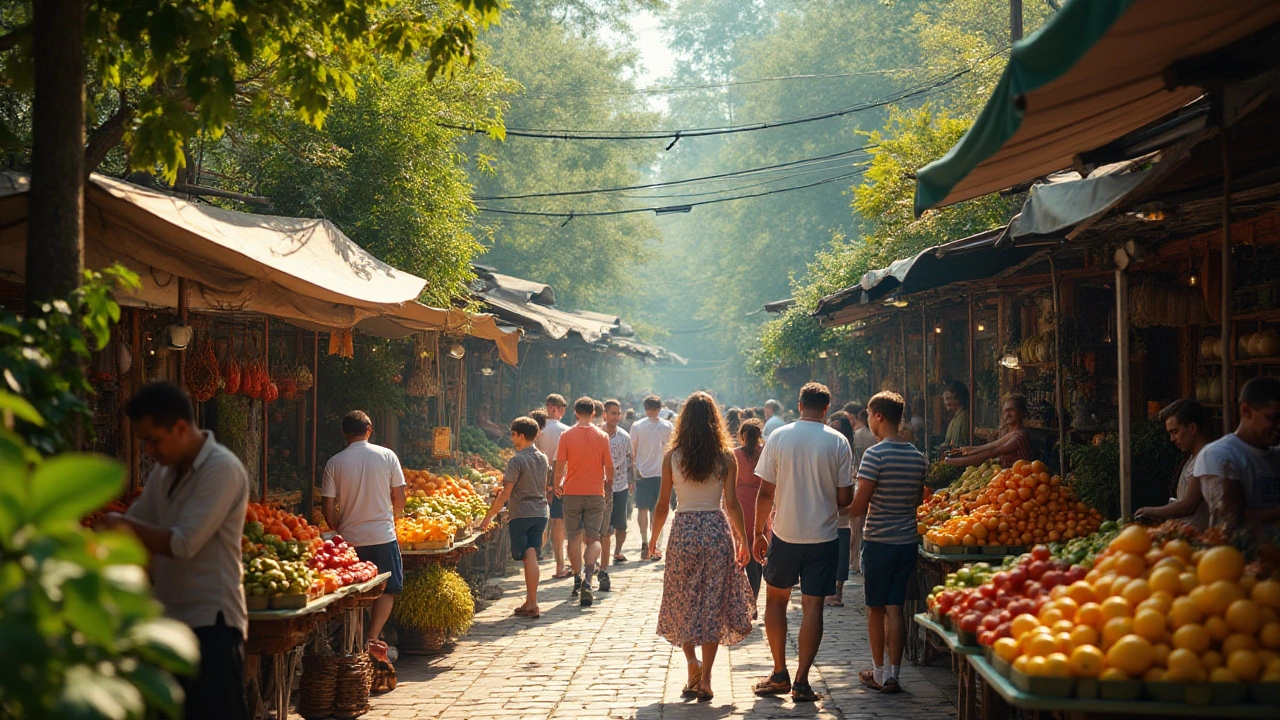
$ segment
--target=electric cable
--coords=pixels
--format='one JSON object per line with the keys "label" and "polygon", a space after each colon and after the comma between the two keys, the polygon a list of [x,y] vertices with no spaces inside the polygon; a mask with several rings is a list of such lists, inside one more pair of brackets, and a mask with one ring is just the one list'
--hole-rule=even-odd
{"label": "electric cable", "polygon": [[936,68],[936,66],[911,66],[907,67],[862,71],[853,71],[841,73],[818,73],[775,76],[717,83],[662,86],[654,86],[629,90],[610,90],[575,93],[541,93],[518,96],[522,99],[543,99],[614,96],[655,95],[671,94],[682,92],[745,86],[768,83],[801,80],[817,80],[888,75]]}

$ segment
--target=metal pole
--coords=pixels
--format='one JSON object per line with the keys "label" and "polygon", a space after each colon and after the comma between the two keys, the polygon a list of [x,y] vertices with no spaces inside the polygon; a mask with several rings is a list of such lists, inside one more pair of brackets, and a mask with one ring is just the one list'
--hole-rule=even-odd
{"label": "metal pole", "polygon": [[929,408],[931,399],[928,392],[927,379],[928,360],[927,351],[928,341],[927,313],[926,309],[922,307],[922,366],[921,370],[922,386],[922,397],[924,401],[924,436],[923,451],[927,464],[930,459],[930,437]]}
{"label": "metal pole", "polygon": [[1232,318],[1232,297],[1233,293],[1231,255],[1232,234],[1231,227],[1231,200],[1230,196],[1232,179],[1228,140],[1228,129],[1224,124],[1220,140],[1222,157],[1223,179],[1221,264],[1221,320],[1222,356],[1223,420],[1223,434],[1233,432],[1236,393],[1233,363],[1236,351]]}
{"label": "metal pole", "polygon": [[1052,281],[1054,324],[1055,411],[1058,428],[1058,438],[1059,472],[1065,474],[1066,470],[1065,452],[1066,434],[1065,417],[1064,413],[1063,366],[1061,335],[1062,312],[1060,283],[1061,279],[1053,252],[1049,254],[1049,259]]}
{"label": "metal pole", "polygon": [[1011,42],[1016,42],[1022,39],[1023,35],[1023,23],[1022,0],[1010,0],[1010,34]]}
{"label": "metal pole", "polygon": [[1132,485],[1130,373],[1129,301],[1127,271],[1116,269],[1116,341],[1118,369],[1118,404],[1120,507],[1122,519],[1128,520],[1132,513]]}
{"label": "metal pole", "polygon": [[975,394],[975,367],[976,345],[976,331],[975,308],[972,288],[970,288],[968,299],[968,322],[969,326],[968,337],[968,418],[968,444],[972,446],[974,442],[974,432],[975,416],[973,399]]}

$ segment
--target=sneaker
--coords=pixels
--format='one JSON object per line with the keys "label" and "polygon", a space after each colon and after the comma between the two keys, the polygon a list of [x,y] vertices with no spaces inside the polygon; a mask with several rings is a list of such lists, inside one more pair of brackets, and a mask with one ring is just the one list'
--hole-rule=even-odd
{"label": "sneaker", "polygon": [[588,607],[593,604],[594,598],[590,584],[584,584],[580,593],[580,605],[583,607]]}
{"label": "sneaker", "polygon": [[571,597],[578,597],[583,584],[581,576],[575,576],[574,579],[573,588],[571,593]]}
{"label": "sneaker", "polygon": [[611,592],[611,582],[608,573],[602,571],[598,574],[599,582],[599,592]]}

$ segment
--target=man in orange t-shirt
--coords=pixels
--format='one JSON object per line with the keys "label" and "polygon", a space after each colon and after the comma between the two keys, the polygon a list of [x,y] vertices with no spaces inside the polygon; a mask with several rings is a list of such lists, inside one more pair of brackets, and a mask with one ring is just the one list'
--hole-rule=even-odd
{"label": "man in orange t-shirt", "polygon": [[[584,396],[574,403],[576,425],[560,434],[554,469],[554,492],[563,498],[564,520],[571,566],[574,574],[573,597],[580,597],[581,606],[590,606],[593,601],[591,583],[601,551],[601,538],[606,488],[612,489],[614,470],[608,435],[591,423],[594,412],[594,400]],[[586,572],[580,575],[584,562]],[[585,547],[582,539],[584,533],[586,537]]]}

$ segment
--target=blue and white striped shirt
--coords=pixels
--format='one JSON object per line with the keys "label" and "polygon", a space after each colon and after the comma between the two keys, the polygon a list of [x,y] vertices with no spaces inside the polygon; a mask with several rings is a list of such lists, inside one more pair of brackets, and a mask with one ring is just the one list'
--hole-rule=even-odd
{"label": "blue and white striped shirt", "polygon": [[928,468],[925,458],[911,443],[885,440],[867,449],[858,470],[858,480],[873,482],[876,486],[870,500],[863,533],[863,540],[895,545],[916,544],[918,540],[915,511],[921,499],[921,492]]}

